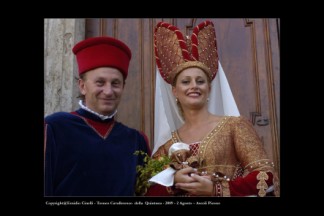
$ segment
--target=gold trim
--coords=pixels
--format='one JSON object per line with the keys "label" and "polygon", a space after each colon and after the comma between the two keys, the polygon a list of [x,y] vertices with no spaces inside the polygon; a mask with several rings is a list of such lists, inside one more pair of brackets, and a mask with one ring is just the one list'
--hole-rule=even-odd
{"label": "gold trim", "polygon": [[258,188],[256,189],[259,189],[258,195],[261,197],[264,197],[266,194],[266,189],[268,189],[268,186],[265,180],[268,180],[269,178],[268,174],[266,172],[260,171],[257,176],[258,177],[256,177],[259,181],[256,187]]}
{"label": "gold trim", "polygon": [[195,67],[197,67],[201,69],[206,73],[207,77],[209,77],[210,81],[212,79],[212,75],[210,70],[206,65],[201,62],[197,61],[187,61],[189,62],[185,62],[179,65],[172,71],[170,75],[172,76],[170,80],[172,80],[173,83],[171,84],[175,84],[174,81],[176,80],[174,80],[177,75],[178,74],[184,70],[188,68]]}
{"label": "gold trim", "polygon": [[230,197],[231,195],[230,196],[229,182],[227,181],[222,181],[221,183],[222,187],[223,197]]}
{"label": "gold trim", "polygon": [[[208,145],[209,145],[212,136],[213,136],[219,132],[228,121],[229,119],[231,119],[226,116],[224,116],[210,133],[208,133],[206,137],[202,140],[200,145],[199,148],[198,154],[199,162],[200,165],[202,161],[205,156],[205,153]],[[202,168],[204,167],[199,167]]]}
{"label": "gold trim", "polygon": [[261,159],[259,160],[253,161],[248,164],[243,168],[245,169],[249,169],[249,167],[252,168],[258,167],[262,165],[272,165],[273,168],[274,164],[270,159]]}

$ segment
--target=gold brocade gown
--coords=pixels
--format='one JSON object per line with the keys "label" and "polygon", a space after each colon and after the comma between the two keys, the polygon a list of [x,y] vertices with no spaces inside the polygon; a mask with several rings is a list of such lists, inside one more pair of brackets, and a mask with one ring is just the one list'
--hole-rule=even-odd
{"label": "gold brocade gown", "polygon": [[[255,186],[258,190],[258,196],[266,196],[266,191],[270,185],[267,185],[265,181],[268,177],[267,172],[273,173],[273,180],[274,194],[279,197],[279,183],[277,175],[275,171],[273,162],[269,160],[262,146],[261,141],[251,123],[242,117],[224,116],[218,124],[199,144],[199,148],[194,151],[187,161],[190,163],[197,161],[199,165],[198,172],[203,172],[209,175],[216,173],[221,173],[225,180],[221,182],[222,188],[222,196],[230,196],[229,181],[235,181],[236,178],[246,176],[253,171],[260,171],[257,177],[258,182]],[[182,142],[179,137],[176,131],[172,133],[172,138],[159,148],[152,158],[157,158],[163,155],[167,155],[170,147],[173,143]]]}

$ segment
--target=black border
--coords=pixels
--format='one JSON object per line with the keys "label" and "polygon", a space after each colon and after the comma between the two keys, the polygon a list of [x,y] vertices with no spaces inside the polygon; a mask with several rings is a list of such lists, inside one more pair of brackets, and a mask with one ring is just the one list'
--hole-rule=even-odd
{"label": "black border", "polygon": [[[282,41],[286,39],[286,33],[284,29],[285,22],[281,17],[280,44],[280,52],[281,66],[280,70],[281,78],[280,82],[281,86],[281,127],[280,140],[281,146],[280,150],[281,182],[281,196],[277,198],[271,197],[262,198],[244,197],[216,198],[218,197],[197,197],[193,198],[179,197],[78,197],[43,197],[43,157],[44,153],[43,148],[43,142],[44,138],[43,129],[44,107],[44,18],[42,17],[32,22],[34,23],[27,28],[33,33],[24,36],[23,50],[24,54],[21,64],[25,65],[22,77],[19,84],[22,88],[21,93],[29,94],[27,101],[23,103],[19,103],[16,114],[23,112],[22,116],[18,116],[21,123],[24,134],[22,137],[18,136],[20,142],[18,156],[23,161],[18,161],[19,169],[13,171],[17,182],[13,181],[17,191],[16,195],[21,195],[20,205],[24,205],[31,207],[51,209],[62,208],[114,208],[122,209],[126,207],[131,208],[143,207],[148,208],[162,207],[167,209],[172,208],[186,209],[197,208],[226,208],[234,210],[240,209],[264,207],[270,209],[281,207],[286,204],[288,191],[286,183],[287,175],[291,174],[286,164],[287,160],[287,137],[285,129],[289,127],[286,123],[287,105],[288,101],[286,100],[289,96],[286,91],[287,71],[285,67],[284,55],[286,55],[286,47]],[[47,202],[60,202],[87,201],[116,202],[131,202],[133,205],[67,205],[57,205],[51,206]],[[180,202],[203,202],[209,201],[221,204],[218,205],[179,205],[175,204],[169,205],[165,205],[167,201],[175,203]],[[162,202],[162,205],[135,205],[135,202]]]}

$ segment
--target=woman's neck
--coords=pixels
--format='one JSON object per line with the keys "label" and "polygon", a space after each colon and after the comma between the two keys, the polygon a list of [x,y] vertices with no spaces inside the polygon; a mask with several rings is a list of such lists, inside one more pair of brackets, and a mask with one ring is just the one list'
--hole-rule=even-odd
{"label": "woman's neck", "polygon": [[185,114],[185,125],[188,127],[198,127],[203,124],[204,124],[209,121],[212,120],[212,116],[214,116],[207,110],[187,110]]}

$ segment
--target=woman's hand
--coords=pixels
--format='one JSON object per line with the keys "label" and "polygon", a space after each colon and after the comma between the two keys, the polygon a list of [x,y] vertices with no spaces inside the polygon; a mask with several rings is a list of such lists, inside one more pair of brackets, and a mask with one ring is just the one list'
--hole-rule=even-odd
{"label": "woman's hand", "polygon": [[[200,196],[211,196],[213,193],[213,183],[208,176],[198,176],[200,175],[194,173],[190,173],[189,168],[185,168],[187,169],[179,170],[176,174],[181,171],[184,173],[190,174],[190,176],[185,177],[184,175],[175,175],[175,182],[176,182],[175,187],[186,191],[193,195]],[[176,176],[179,178],[177,179],[182,181],[176,181]]]}
{"label": "woman's hand", "polygon": [[174,182],[177,183],[188,183],[196,181],[195,179],[190,176],[193,173],[197,173],[197,169],[191,168],[193,167],[187,167],[189,168],[184,168],[177,171],[174,176]]}

